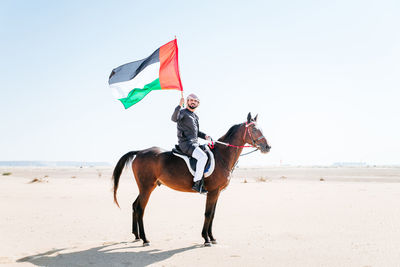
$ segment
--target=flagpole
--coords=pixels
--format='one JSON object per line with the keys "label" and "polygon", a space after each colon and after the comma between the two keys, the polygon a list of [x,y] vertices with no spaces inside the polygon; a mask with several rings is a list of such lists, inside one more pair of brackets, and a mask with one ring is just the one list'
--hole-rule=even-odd
{"label": "flagpole", "polygon": [[[184,98],[183,91],[183,86],[181,85],[182,86],[181,89],[182,89],[181,92],[181,98]],[[180,74],[179,62],[178,60],[178,68]],[[177,41],[176,35],[174,36],[176,41]],[[184,108],[184,103],[183,106]]]}

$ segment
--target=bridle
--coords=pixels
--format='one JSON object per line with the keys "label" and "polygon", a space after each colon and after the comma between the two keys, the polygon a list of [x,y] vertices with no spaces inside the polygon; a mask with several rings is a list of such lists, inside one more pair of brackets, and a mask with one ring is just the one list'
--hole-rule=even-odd
{"label": "bridle", "polygon": [[[249,126],[254,125],[255,125],[255,122],[254,121],[249,123],[246,122],[246,126],[245,124],[246,130],[243,137],[243,141],[245,141],[246,133],[248,133],[252,142],[253,146],[251,147],[254,147],[258,149],[257,144],[256,142],[264,138],[264,139],[266,138],[262,135],[255,140],[254,140],[250,130]],[[254,132],[254,127],[252,129]]]}
{"label": "bridle", "polygon": [[[209,145],[212,150],[214,147],[214,143],[218,143],[229,147],[242,148],[251,147],[256,148],[256,149],[252,151],[241,155],[246,155],[256,151],[259,150],[259,149],[256,142],[264,138],[264,139],[266,138],[262,135],[255,140],[254,139],[251,133],[250,128],[251,125],[255,125],[255,122],[254,121],[250,122],[246,122],[245,125],[246,128],[243,137],[243,141],[245,141],[246,135],[248,133],[252,142],[252,145],[248,145],[238,146],[223,142],[217,140],[215,141],[214,142],[213,139]],[[253,129],[254,131],[254,126]]]}
{"label": "bridle", "polygon": [[[214,147],[214,143],[218,143],[224,145],[228,147],[241,148],[251,147],[255,148],[255,149],[249,152],[242,154],[238,155],[240,156],[238,157],[250,154],[258,150],[260,150],[259,149],[256,142],[260,140],[265,137],[262,135],[258,138],[255,141],[251,133],[250,128],[251,125],[255,125],[255,122],[253,121],[251,122],[245,122],[245,126],[246,128],[244,132],[243,139],[244,142],[245,140],[247,132],[248,133],[252,142],[252,145],[248,145],[238,146],[227,143],[220,141],[216,140],[216,141],[211,140],[211,144],[210,142],[208,145],[212,150]],[[228,170],[231,174],[233,172],[235,168],[239,161],[238,159],[233,166],[232,169]],[[254,131],[254,126],[253,129]]]}
{"label": "bridle", "polygon": [[[227,143],[221,141],[215,140],[217,141],[211,140],[211,142],[207,145],[211,148],[209,149],[213,149],[214,147],[214,143],[218,143],[224,145],[228,147],[243,148],[247,147],[251,147],[255,148],[255,149],[249,152],[242,154],[238,155],[240,156],[238,157],[250,154],[258,150],[260,150],[259,149],[256,142],[264,138],[265,140],[266,138],[262,135],[258,138],[255,141],[251,133],[250,128],[251,125],[255,125],[256,124],[255,121],[251,121],[253,122],[245,122],[245,126],[246,128],[243,137],[243,141],[245,141],[246,135],[248,133],[252,142],[252,145],[248,145],[238,146]],[[233,166],[232,169],[226,169],[231,173],[232,173],[237,165],[239,161],[238,159]],[[254,132],[254,128],[253,126],[253,130]]]}

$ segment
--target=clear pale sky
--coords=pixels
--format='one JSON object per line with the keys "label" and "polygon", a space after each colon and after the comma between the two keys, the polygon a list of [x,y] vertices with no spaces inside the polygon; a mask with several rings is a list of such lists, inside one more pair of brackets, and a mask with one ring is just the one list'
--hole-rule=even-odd
{"label": "clear pale sky", "polygon": [[220,137],[234,124],[244,122],[249,111],[259,115],[259,123],[272,147],[270,154],[254,153],[241,159],[241,165],[303,164],[330,164],[334,162],[366,162],[370,164],[400,164],[400,157],[400,80],[400,1],[377,1],[112,1],[0,1],[0,112],[0,160],[101,161],[116,162],[125,152],[146,148],[154,145],[169,149],[177,142],[176,125],[169,119],[180,98],[180,91],[152,91],[144,100],[127,110],[113,97],[107,83],[111,70],[120,65],[147,57],[156,49],[177,36],[179,49],[181,75],[185,95],[194,92],[200,96],[201,104],[197,112],[200,118],[200,129],[216,139]]}

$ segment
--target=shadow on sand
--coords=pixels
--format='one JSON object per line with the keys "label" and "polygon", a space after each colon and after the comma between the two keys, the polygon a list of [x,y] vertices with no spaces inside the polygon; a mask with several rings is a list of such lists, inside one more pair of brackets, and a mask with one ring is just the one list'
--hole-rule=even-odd
{"label": "shadow on sand", "polygon": [[90,266],[139,266],[137,267],[145,266],[162,261],[169,258],[178,253],[202,247],[201,245],[194,245],[187,247],[164,251],[156,249],[141,251],[123,251],[125,250],[143,248],[141,245],[131,246],[132,243],[126,242],[121,242],[119,243],[114,243],[91,248],[86,250],[63,253],[66,249],[57,249],[38,254],[25,257],[17,260],[17,262],[29,262],[35,265],[42,266]]}

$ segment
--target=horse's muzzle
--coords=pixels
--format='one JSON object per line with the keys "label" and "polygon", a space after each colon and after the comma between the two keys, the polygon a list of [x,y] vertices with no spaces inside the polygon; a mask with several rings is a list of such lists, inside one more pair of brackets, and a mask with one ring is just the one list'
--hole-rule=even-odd
{"label": "horse's muzzle", "polygon": [[264,154],[269,152],[271,148],[271,146],[267,145],[263,146],[262,146],[260,150],[262,154],[263,152]]}

